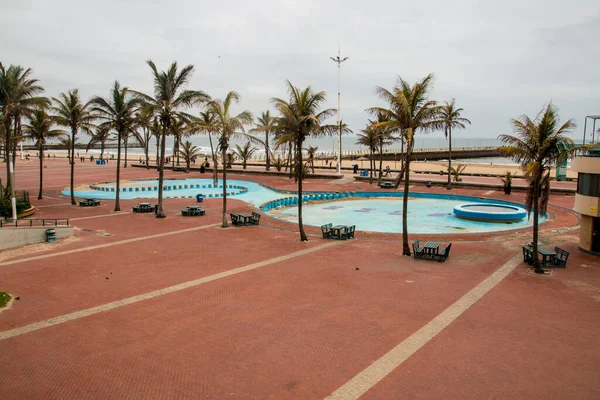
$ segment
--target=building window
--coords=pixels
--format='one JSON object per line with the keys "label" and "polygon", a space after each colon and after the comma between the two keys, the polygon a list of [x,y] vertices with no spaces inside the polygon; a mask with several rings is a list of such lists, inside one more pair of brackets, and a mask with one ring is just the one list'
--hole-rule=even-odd
{"label": "building window", "polygon": [[600,174],[580,173],[578,175],[577,190],[577,194],[593,197],[600,197]]}

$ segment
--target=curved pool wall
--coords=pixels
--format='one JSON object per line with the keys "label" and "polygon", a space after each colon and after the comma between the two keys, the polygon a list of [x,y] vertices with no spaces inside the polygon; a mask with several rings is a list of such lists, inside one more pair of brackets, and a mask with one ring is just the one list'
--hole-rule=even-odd
{"label": "curved pool wall", "polygon": [[[369,205],[358,211],[361,218],[353,213],[342,218],[333,217],[339,223],[357,225],[357,229],[396,233],[401,231],[401,222],[397,223],[396,219],[401,213],[401,202],[392,201],[403,197],[403,192],[320,192],[304,192],[302,199],[307,211],[302,214],[305,224],[319,226],[334,220],[311,219],[310,206],[331,207],[340,210],[339,201],[370,201]],[[507,224],[500,224],[466,220],[455,217],[452,212],[454,206],[460,203],[500,204],[523,208],[519,204],[506,201],[449,194],[417,193],[409,191],[409,197],[416,199],[429,199],[433,201],[425,212],[439,216],[452,217],[453,222],[437,220],[436,228],[421,232],[422,221],[418,219],[411,223],[410,233],[453,233],[490,232],[523,228],[530,225],[529,221]],[[293,209],[297,210],[298,192],[274,189],[256,182],[228,179],[227,184],[229,196],[249,203],[267,213],[277,210],[278,216],[273,216],[293,222]],[[172,187],[164,192],[166,198],[194,198],[198,194],[203,194],[207,197],[222,197],[222,180],[219,180],[218,188],[212,187],[213,179],[166,179],[163,185]],[[135,185],[123,186],[120,195],[120,199],[148,199],[157,197],[158,181],[134,181],[140,189],[135,191]],[[379,200],[397,204],[396,209],[382,219],[378,226],[374,222],[369,225],[365,223],[372,219],[372,214],[362,212]],[[115,191],[91,190],[75,191],[75,196],[104,199],[115,199]],[[457,202],[448,209],[440,210],[436,200],[447,200]],[[409,215],[415,211],[415,202],[411,202],[408,207]],[[235,192],[235,187],[243,187],[246,191]],[[61,192],[69,196],[70,192],[67,188]],[[219,190],[210,196],[209,190]],[[328,215],[336,216],[334,212]]]}
{"label": "curved pool wall", "polygon": [[471,203],[459,205],[454,207],[453,212],[458,217],[471,220],[478,221],[497,222],[502,223],[519,221],[525,218],[527,214],[526,210],[521,207],[493,202],[495,203]]}

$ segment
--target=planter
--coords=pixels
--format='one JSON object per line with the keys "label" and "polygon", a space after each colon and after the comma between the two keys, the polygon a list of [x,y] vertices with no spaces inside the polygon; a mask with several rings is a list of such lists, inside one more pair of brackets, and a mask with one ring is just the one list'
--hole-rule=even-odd
{"label": "planter", "polygon": [[27,217],[34,214],[35,210],[35,208],[36,207],[32,206],[31,207],[25,210],[18,214],[17,213],[17,218],[22,218]]}
{"label": "planter", "polygon": [[504,192],[506,195],[510,195],[512,190],[512,189],[511,185],[505,185],[504,188]]}

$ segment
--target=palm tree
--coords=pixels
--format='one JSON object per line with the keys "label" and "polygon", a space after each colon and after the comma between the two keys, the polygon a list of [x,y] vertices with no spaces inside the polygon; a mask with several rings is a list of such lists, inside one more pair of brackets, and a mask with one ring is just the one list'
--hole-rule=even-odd
{"label": "palm tree", "polygon": [[45,107],[41,107],[34,111],[30,118],[30,123],[23,126],[25,136],[35,142],[35,146],[39,149],[40,173],[38,200],[43,199],[43,170],[44,150],[47,139],[50,138],[60,136],[66,134],[65,130],[53,129],[52,128],[55,122],[53,117],[47,113]]}
{"label": "palm tree", "polygon": [[95,144],[100,144],[101,150],[100,159],[103,159],[104,152],[106,144],[111,134],[111,130],[109,126],[99,126],[96,130],[96,132],[92,134],[89,142],[86,147],[86,152],[90,150]]}
{"label": "palm tree", "polygon": [[248,141],[245,145],[241,147],[238,145],[235,146],[234,153],[242,160],[242,164],[244,170],[245,168],[246,170],[247,162],[256,151],[257,149],[253,147],[251,147],[251,143]]}
{"label": "palm tree", "polygon": [[180,165],[180,148],[181,138],[189,134],[190,130],[187,122],[188,120],[186,115],[182,113],[173,120],[170,133],[174,136],[174,141],[172,167]]}
{"label": "palm tree", "polygon": [[[227,189],[226,184],[227,170],[226,166],[227,160],[227,152],[229,148],[229,142],[232,137],[241,135],[245,135],[244,125],[252,123],[253,117],[249,111],[244,111],[234,116],[230,115],[232,104],[240,102],[240,97],[238,93],[231,91],[226,96],[224,102],[218,99],[210,101],[207,105],[207,111],[213,114],[215,119],[214,125],[219,135],[219,148],[221,152],[223,165],[223,199],[222,222],[222,228],[228,227],[226,211]],[[215,164],[215,169],[218,167]]]}
{"label": "palm tree", "polygon": [[192,130],[197,130],[208,135],[211,150],[211,154],[213,163],[213,183],[216,187],[218,184],[218,163],[217,156],[215,152],[212,140],[212,133],[218,133],[217,119],[215,114],[211,112],[207,111],[205,112],[201,112],[199,118],[192,117]]}
{"label": "palm tree", "polygon": [[356,144],[367,147],[369,150],[369,164],[370,176],[369,183],[372,184],[373,178],[373,172],[375,168],[375,159],[374,155],[377,150],[379,142],[379,137],[378,128],[374,127],[374,122],[369,119],[369,125],[357,135],[358,137]]}
{"label": "palm tree", "polygon": [[[27,117],[31,115],[33,111],[39,107],[43,107],[48,106],[49,100],[44,97],[38,97],[37,95],[45,90],[38,84],[39,80],[30,78],[32,71],[30,68],[26,69],[17,65],[11,65],[7,70],[0,62],[0,118],[4,125],[4,158],[7,163],[9,159],[9,152],[12,151],[13,168],[15,163],[17,140],[21,135],[22,125],[21,121],[23,117]],[[7,187],[12,187],[9,168],[7,168]]]}
{"label": "palm tree", "polygon": [[310,86],[302,90],[294,86],[288,79],[287,83],[289,98],[289,102],[278,98],[273,98],[272,101],[280,114],[280,127],[281,131],[287,133],[287,136],[294,137],[296,153],[296,166],[295,170],[299,171],[298,175],[298,221],[301,241],[308,241],[307,235],[304,231],[302,219],[302,185],[303,179],[302,152],[303,144],[307,137],[324,133],[321,123],[327,118],[333,114],[336,110],[332,109],[327,109],[320,111],[321,106],[325,103],[326,97],[325,92],[314,92]]}
{"label": "palm tree", "polygon": [[187,166],[188,172],[190,169],[192,160],[193,160],[200,155],[200,149],[189,141],[185,141],[182,146],[179,152],[185,161]]}
{"label": "palm tree", "polygon": [[[552,165],[560,165],[571,155],[582,150],[584,146],[575,146],[573,140],[565,135],[577,126],[571,119],[559,127],[559,116],[556,108],[550,103],[532,120],[524,114],[518,119],[512,119],[515,136],[504,134],[497,137],[507,145],[500,148],[501,153],[519,163],[525,171],[529,183],[526,200],[526,208],[530,216],[533,211],[533,254],[537,255],[538,247],[538,238],[539,220],[538,216],[546,213],[549,196],[550,169]],[[534,259],[535,273],[544,273],[537,256]]]}
{"label": "palm tree", "polygon": [[196,90],[182,90],[188,84],[195,66],[189,65],[178,71],[177,63],[173,62],[168,70],[159,72],[153,61],[149,60],[147,62],[152,71],[154,82],[154,97],[149,96],[139,92],[136,92],[138,96],[144,100],[147,105],[158,118],[161,128],[161,148],[158,168],[159,172],[158,205],[156,215],[157,218],[165,218],[163,206],[163,192],[165,148],[166,136],[170,132],[174,119],[178,117],[181,113],[182,108],[191,106],[200,102],[207,101],[210,97],[203,92]]}
{"label": "palm tree", "polygon": [[314,166],[314,160],[317,154],[318,148],[318,146],[309,146],[309,147],[305,149],[307,151],[311,166],[313,175],[315,173]]}
{"label": "palm tree", "polygon": [[440,118],[442,122],[445,136],[448,140],[449,150],[448,175],[448,180],[447,189],[451,190],[452,152],[451,154],[452,146],[452,128],[459,128],[464,129],[466,124],[472,124],[469,120],[461,117],[461,113],[465,109],[456,107],[454,98],[450,103],[446,102],[440,106]]}
{"label": "palm tree", "polygon": [[264,144],[266,156],[266,171],[270,170],[271,157],[271,153],[269,145],[269,134],[275,131],[277,122],[275,118],[270,116],[270,111],[266,110],[268,111],[262,113],[261,117],[258,117],[256,127],[249,132],[265,132],[265,137]]}
{"label": "palm tree", "polygon": [[151,108],[144,107],[140,107],[137,113],[135,118],[136,122],[136,127],[141,128],[142,132],[140,133],[137,129],[132,133],[144,149],[146,169],[149,169],[149,150],[151,137],[153,136],[153,132],[152,127],[154,119]]}
{"label": "palm tree", "polygon": [[53,98],[54,105],[51,109],[55,114],[56,124],[70,128],[71,132],[71,136],[70,161],[71,165],[70,180],[71,204],[76,205],[74,194],[74,168],[75,162],[74,158],[75,154],[75,143],[78,132],[82,131],[91,135],[93,124],[92,122],[96,117],[90,112],[91,102],[83,104],[80,99],[78,89],[73,89],[66,93],[61,93],[58,98]]}
{"label": "palm tree", "polygon": [[120,174],[121,152],[121,140],[135,130],[136,118],[135,114],[140,103],[140,99],[132,96],[127,87],[122,87],[118,81],[115,81],[110,98],[107,99],[97,96],[91,100],[92,106],[91,112],[97,113],[97,118],[103,122],[99,125],[111,129],[117,130],[117,143],[116,193],[115,206],[114,211],[120,211]]}
{"label": "palm tree", "polygon": [[[412,86],[399,77],[396,85],[389,91],[381,87],[377,87],[376,91],[379,96],[389,104],[389,109],[378,107],[372,108],[368,110],[375,114],[380,113],[389,120],[375,125],[387,127],[392,131],[398,131],[406,137],[406,148],[404,168],[403,222],[403,255],[410,256],[411,254],[408,239],[407,212],[409,185],[410,161],[414,144],[414,135],[420,131],[426,132],[438,129],[441,125],[439,118],[439,106],[433,101],[427,98],[434,76],[430,74]],[[398,187],[401,177],[401,173],[395,186]]]}

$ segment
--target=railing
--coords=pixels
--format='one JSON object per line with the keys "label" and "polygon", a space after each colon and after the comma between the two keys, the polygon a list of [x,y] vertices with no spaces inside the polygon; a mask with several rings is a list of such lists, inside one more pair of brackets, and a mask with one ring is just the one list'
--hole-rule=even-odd
{"label": "railing", "polygon": [[62,226],[67,227],[69,226],[69,219],[15,219],[17,220],[9,219],[0,220],[0,228],[7,227],[52,227],[50,226],[58,227]]}

